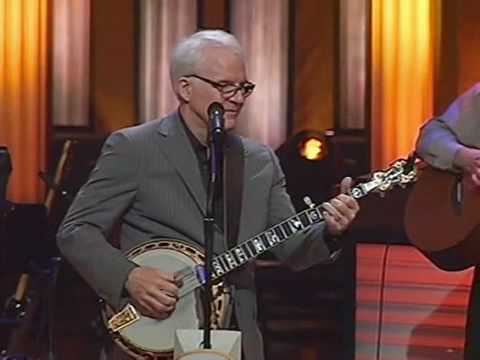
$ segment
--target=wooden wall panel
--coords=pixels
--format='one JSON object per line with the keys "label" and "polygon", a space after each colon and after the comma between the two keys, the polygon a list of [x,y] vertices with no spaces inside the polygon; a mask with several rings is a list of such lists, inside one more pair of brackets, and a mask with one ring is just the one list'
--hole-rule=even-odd
{"label": "wooden wall panel", "polygon": [[435,114],[441,114],[454,99],[469,88],[475,83],[480,81],[480,53],[478,50],[480,47],[480,22],[478,21],[480,14],[480,2],[476,0],[460,0],[458,1],[442,1],[441,36],[440,46],[438,59],[437,78],[435,89],[436,94],[435,99]]}
{"label": "wooden wall panel", "polygon": [[230,10],[229,0],[198,0],[198,27],[202,29],[220,29],[229,30],[229,8]]}
{"label": "wooden wall panel", "polygon": [[438,25],[440,29],[440,39],[437,51],[437,67],[435,76],[434,95],[434,114],[439,114],[443,112],[458,92],[457,88],[458,70],[458,43],[457,39],[459,30],[457,25],[458,19],[458,1],[442,1],[441,18]]}
{"label": "wooden wall panel", "polygon": [[136,77],[136,30],[135,26],[136,10],[135,0],[104,0],[102,1],[92,1],[92,56],[91,60],[92,66],[91,80],[92,84],[91,114],[97,132],[107,134],[117,129],[135,124],[137,120],[136,109],[136,94],[137,90]]}
{"label": "wooden wall panel", "polygon": [[90,29],[91,25],[90,10],[91,1],[79,0],[53,0],[52,5],[52,28],[51,91],[52,100],[51,113],[51,123],[55,126],[77,126],[86,127],[90,126],[89,106],[90,58]]}
{"label": "wooden wall panel", "polygon": [[463,92],[480,80],[480,23],[479,19],[480,15],[480,2],[477,0],[459,0],[459,11],[457,19],[459,42],[459,72],[458,87],[460,92]]}
{"label": "wooden wall panel", "polygon": [[292,128],[294,133],[307,129],[322,130],[333,127],[335,115],[336,75],[337,47],[336,43],[338,39],[337,30],[337,14],[338,2],[334,0],[297,0],[294,7],[295,15],[295,28],[290,30],[295,32],[295,50],[293,82],[294,90],[293,124]]}

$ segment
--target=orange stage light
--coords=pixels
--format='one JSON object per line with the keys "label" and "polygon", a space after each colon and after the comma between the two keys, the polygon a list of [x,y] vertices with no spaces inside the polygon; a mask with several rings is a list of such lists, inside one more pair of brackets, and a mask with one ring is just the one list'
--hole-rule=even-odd
{"label": "orange stage light", "polygon": [[300,155],[304,158],[308,160],[315,161],[322,160],[326,155],[326,146],[325,142],[321,139],[317,137],[308,137],[299,143],[299,149]]}

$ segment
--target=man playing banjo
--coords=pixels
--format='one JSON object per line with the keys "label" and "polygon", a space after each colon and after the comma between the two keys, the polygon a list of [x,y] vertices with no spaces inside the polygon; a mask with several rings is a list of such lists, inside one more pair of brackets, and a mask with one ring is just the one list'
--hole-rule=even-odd
{"label": "man playing banjo", "polygon": [[[62,253],[89,284],[116,312],[129,302],[144,316],[159,321],[168,321],[176,315],[183,283],[160,262],[154,266],[139,265],[126,256],[125,252],[142,244],[157,239],[176,239],[180,243],[203,248],[203,223],[207,175],[206,171],[208,124],[207,108],[214,102],[220,103],[225,110],[225,126],[227,130],[233,130],[243,105],[256,86],[247,79],[243,50],[233,35],[219,30],[208,30],[195,33],[177,45],[171,59],[170,71],[172,86],[179,102],[178,111],[163,118],[115,132],[106,140],[100,157],[86,184],[79,191],[58,232],[58,245]],[[285,179],[274,152],[269,148],[245,138],[236,137],[241,140],[243,163],[243,198],[237,242],[241,242],[294,215],[294,209],[285,188]],[[359,209],[357,201],[350,195],[350,178],[342,180],[341,193],[322,207],[324,221],[292,236],[273,250],[274,255],[297,271],[330,259],[334,251],[329,240],[338,238],[350,224]],[[245,360],[263,359],[263,345],[256,321],[256,297],[253,278],[254,262],[235,270],[238,283],[233,282],[233,326],[242,332],[242,349]],[[214,253],[219,254],[228,248],[224,235],[225,216],[220,212],[215,220]],[[120,249],[113,247],[108,240],[116,223],[120,224]],[[127,354],[114,345],[106,352],[109,359],[128,358]]]}

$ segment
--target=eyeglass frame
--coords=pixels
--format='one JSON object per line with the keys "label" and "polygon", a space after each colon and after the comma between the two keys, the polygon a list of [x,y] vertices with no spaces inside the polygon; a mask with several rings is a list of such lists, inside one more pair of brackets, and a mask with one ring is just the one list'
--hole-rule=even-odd
{"label": "eyeglass frame", "polygon": [[[244,86],[247,85],[251,86],[251,91],[245,95],[242,91],[242,96],[245,98],[249,97],[253,92],[256,86],[256,84],[249,81],[245,81],[239,84],[231,82],[225,81],[217,82],[201,76],[194,74],[189,74],[184,77],[192,77],[203,81],[207,83],[219,91],[223,98],[227,100],[230,99],[236,95],[238,91],[244,89]],[[236,88],[230,96],[226,95],[223,91],[224,86],[234,85]],[[223,85],[222,82],[227,82]]]}

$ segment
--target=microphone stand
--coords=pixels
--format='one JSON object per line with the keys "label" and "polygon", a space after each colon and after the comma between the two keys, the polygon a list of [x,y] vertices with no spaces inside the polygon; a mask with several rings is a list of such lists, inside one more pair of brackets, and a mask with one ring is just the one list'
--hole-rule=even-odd
{"label": "microphone stand", "polygon": [[208,143],[210,177],[207,186],[207,193],[206,214],[204,220],[205,256],[205,267],[204,304],[204,332],[203,345],[204,349],[211,349],[211,305],[213,300],[212,289],[212,281],[211,276],[212,270],[213,250],[215,211],[215,201],[218,195],[219,178],[223,167],[223,131],[212,131],[209,137],[209,145]]}

